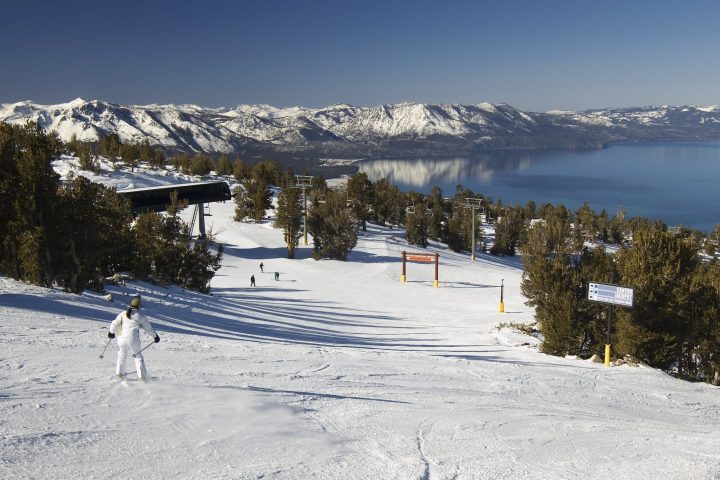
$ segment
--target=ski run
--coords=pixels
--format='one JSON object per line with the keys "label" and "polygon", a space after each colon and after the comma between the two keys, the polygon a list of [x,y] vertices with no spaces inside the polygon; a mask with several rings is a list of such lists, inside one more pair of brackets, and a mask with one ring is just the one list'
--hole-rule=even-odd
{"label": "ski run", "polygon": [[[516,479],[679,479],[720,479],[720,388],[682,381],[646,366],[613,366],[538,353],[538,339],[498,325],[533,322],[533,313],[520,294],[522,260],[479,254],[476,261],[434,243],[425,252],[440,254],[439,288],[433,288],[434,264],[409,263],[406,283],[400,283],[402,250],[419,251],[405,243],[403,230],[369,225],[346,262],[311,259],[311,246],[300,245],[293,260],[288,261],[281,231],[267,222],[259,224],[232,222],[234,204],[211,204],[208,225],[226,247],[221,268],[212,282],[212,296],[135,281],[108,288],[112,301],[93,291],[76,296],[0,278],[0,478],[15,479]],[[143,352],[151,382],[141,382],[131,373],[124,381],[113,381],[117,346],[114,339],[100,360],[110,323],[136,293],[142,296],[143,312],[163,340]],[[108,172],[92,179],[123,189],[188,180],[144,172]],[[74,160],[64,159],[55,166],[64,175],[73,168]],[[499,313],[500,285],[504,284],[504,313]],[[153,339],[142,332],[143,347]],[[258,286],[249,287],[252,274]]]}

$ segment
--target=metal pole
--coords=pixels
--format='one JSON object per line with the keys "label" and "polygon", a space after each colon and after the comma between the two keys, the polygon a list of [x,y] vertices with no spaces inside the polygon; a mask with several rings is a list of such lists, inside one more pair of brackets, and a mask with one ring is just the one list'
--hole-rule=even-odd
{"label": "metal pole", "polygon": [[303,191],[304,213],[303,223],[304,227],[304,245],[308,245],[307,232],[307,206],[306,189],[307,188],[303,187]]}
{"label": "metal pole", "polygon": [[99,358],[102,359],[104,358],[104,354],[111,340],[111,338],[108,338],[108,340],[103,349],[101,354],[100,354]]}
{"label": "metal pole", "polygon": [[435,288],[439,288],[439,255],[437,252],[435,255],[435,271],[434,286]]}
{"label": "metal pole", "polygon": [[140,350],[137,354],[133,354],[133,358],[137,358],[137,355],[138,355],[151,346],[154,345],[155,342],[153,341]]}
{"label": "metal pole", "polygon": [[201,203],[197,205],[198,209],[198,223],[200,235],[200,239],[204,239],[206,237],[205,224],[204,204],[202,203]]}
{"label": "metal pole", "polygon": [[476,258],[476,244],[475,223],[475,207],[473,204],[472,209],[472,258],[473,262]]}

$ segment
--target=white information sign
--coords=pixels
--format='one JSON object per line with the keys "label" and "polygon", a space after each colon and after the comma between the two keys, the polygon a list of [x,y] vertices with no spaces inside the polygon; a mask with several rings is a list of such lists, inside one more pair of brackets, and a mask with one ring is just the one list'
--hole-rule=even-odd
{"label": "white information sign", "polygon": [[633,302],[634,290],[631,288],[614,285],[610,285],[595,283],[589,283],[588,296],[588,300],[604,303],[628,307],[633,307]]}

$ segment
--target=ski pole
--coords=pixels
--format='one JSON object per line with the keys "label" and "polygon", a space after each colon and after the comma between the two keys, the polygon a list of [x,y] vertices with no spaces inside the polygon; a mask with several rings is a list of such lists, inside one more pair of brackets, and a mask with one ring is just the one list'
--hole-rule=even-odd
{"label": "ski pole", "polygon": [[137,358],[137,355],[141,353],[146,349],[153,345],[155,342],[153,341],[144,347],[138,352],[133,354],[133,358]]}
{"label": "ski pole", "polygon": [[104,354],[109,344],[112,339],[110,338],[108,338],[108,340],[99,357],[101,359],[105,358],[104,357]]}

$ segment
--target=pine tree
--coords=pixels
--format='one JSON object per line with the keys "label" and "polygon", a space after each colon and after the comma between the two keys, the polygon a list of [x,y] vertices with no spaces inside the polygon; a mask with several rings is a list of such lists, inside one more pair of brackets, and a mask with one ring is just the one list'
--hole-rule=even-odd
{"label": "pine tree", "polygon": [[147,138],[140,143],[139,148],[138,157],[140,161],[148,164],[152,164],[151,163],[154,157],[154,151]]}
{"label": "pine tree", "polygon": [[233,194],[235,205],[234,221],[242,222],[251,217],[252,213],[254,210],[253,204],[246,191],[242,186],[239,186],[234,189]]}
{"label": "pine tree", "polygon": [[[451,204],[451,213],[448,221],[446,241],[451,251],[460,252],[471,248],[472,244],[472,209],[466,208],[466,198],[475,198],[475,194],[471,191],[466,189],[461,185],[457,185],[455,194],[452,199]],[[476,228],[476,240],[481,236]]]}
{"label": "pine tree", "polygon": [[259,163],[253,167],[250,181],[245,184],[246,191],[253,206],[253,211],[251,216],[255,222],[260,222],[265,217],[267,209],[271,208],[272,202],[272,192],[270,189],[270,172],[264,163]]}
{"label": "pine tree", "polygon": [[5,271],[15,278],[51,287],[54,279],[54,262],[58,247],[56,216],[59,175],[53,171],[51,163],[60,152],[61,145],[55,135],[45,135],[37,124],[29,123],[22,127],[1,125],[0,134],[0,154],[3,170],[1,185],[3,199],[4,233],[3,237],[2,264]]}
{"label": "pine tree", "polygon": [[165,156],[163,151],[158,148],[153,150],[153,154],[149,162],[152,167],[157,168],[165,168]]}
{"label": "pine tree", "polygon": [[373,203],[373,186],[366,173],[358,173],[348,178],[346,191],[354,215],[361,223],[362,231],[367,231],[367,222],[371,218]]}
{"label": "pine tree", "polygon": [[216,164],[215,170],[218,175],[232,175],[233,169],[231,163],[226,155],[222,155],[218,160]]}
{"label": "pine tree", "polygon": [[132,171],[136,168],[140,160],[140,149],[137,145],[133,144],[123,144],[121,148],[121,158],[125,164],[130,166]]}
{"label": "pine tree", "polygon": [[522,246],[524,269],[521,289],[527,300],[527,305],[535,307],[536,317],[543,333],[544,339],[541,350],[546,353],[557,355],[578,354],[584,347],[586,340],[581,320],[577,314],[577,306],[582,296],[582,286],[578,273],[574,268],[571,260],[570,241],[570,221],[555,217],[536,224],[529,228],[526,239]]}
{"label": "pine tree", "polygon": [[430,195],[428,198],[428,207],[430,210],[430,217],[428,220],[428,236],[435,240],[445,241],[447,232],[446,223],[447,214],[445,206],[445,202],[443,197],[442,190],[438,187],[433,187]]}
{"label": "pine tree", "polygon": [[303,208],[301,204],[301,195],[299,190],[293,187],[290,182],[284,182],[285,184],[278,196],[278,205],[274,225],[277,228],[283,229],[284,239],[287,246],[287,255],[289,259],[295,258],[295,249],[298,245],[302,229],[302,222]]}
{"label": "pine tree", "polygon": [[190,166],[190,173],[194,175],[202,176],[207,175],[212,171],[213,166],[211,160],[207,156],[203,155],[196,155],[193,159]]}
{"label": "pine tree", "polygon": [[503,255],[514,256],[519,242],[525,226],[522,209],[517,207],[506,207],[503,216],[498,220],[495,230],[495,241],[490,251],[492,255]]}
{"label": "pine tree", "polygon": [[373,186],[373,218],[378,224],[383,225],[387,223],[395,225],[400,224],[404,218],[405,199],[397,187],[392,185],[385,179],[379,179]]}
{"label": "pine tree", "polygon": [[101,185],[90,181],[84,177],[78,177],[65,184],[60,190],[58,215],[60,215],[58,241],[62,246],[56,258],[56,279],[59,285],[69,292],[79,293],[89,287],[96,289],[102,289],[102,277],[111,274],[127,247],[129,225],[131,219],[128,203],[114,192]]}
{"label": "pine tree", "polygon": [[178,284],[184,288],[190,289],[204,293],[209,293],[210,289],[210,280],[214,277],[215,273],[220,267],[220,263],[224,250],[222,244],[218,244],[214,254],[210,247],[213,242],[212,235],[208,235],[207,237],[201,238],[189,244],[184,252],[180,271],[178,274]]}
{"label": "pine tree", "polygon": [[619,353],[634,355],[652,366],[666,370],[675,369],[682,375],[688,351],[686,341],[693,329],[693,319],[691,313],[691,279],[700,264],[696,250],[688,242],[654,226],[634,233],[632,246],[621,249],[618,254],[618,269],[623,284],[634,288],[635,305],[632,310],[619,311],[617,324]]}
{"label": "pine tree", "polygon": [[417,203],[413,206],[415,207],[413,212],[406,215],[405,228],[407,242],[411,245],[416,245],[425,248],[429,245],[428,236],[428,223],[427,208],[424,203]]}
{"label": "pine tree", "polygon": [[240,182],[244,182],[250,178],[249,170],[247,166],[243,160],[237,157],[234,161],[232,174],[236,180]]}
{"label": "pine tree", "polygon": [[314,246],[313,250],[315,258],[329,258],[345,260],[348,254],[355,246],[357,242],[359,226],[356,219],[347,205],[347,195],[343,192],[327,191],[325,204],[313,204],[308,216],[308,230],[313,235]]}
{"label": "pine tree", "polygon": [[118,134],[116,133],[109,133],[101,138],[99,148],[100,154],[105,156],[112,162],[114,163],[121,153],[122,143]]}

